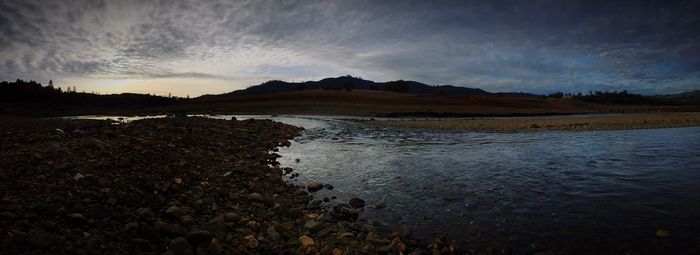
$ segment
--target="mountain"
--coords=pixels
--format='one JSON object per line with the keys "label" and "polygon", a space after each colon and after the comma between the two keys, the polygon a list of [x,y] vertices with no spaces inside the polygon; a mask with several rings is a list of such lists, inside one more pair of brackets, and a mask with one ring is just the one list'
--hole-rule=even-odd
{"label": "mountain", "polygon": [[353,89],[358,90],[367,90],[388,91],[415,94],[436,94],[448,96],[481,95],[492,94],[480,89],[445,85],[431,86],[420,82],[399,80],[386,82],[377,82],[350,76],[339,76],[341,77],[327,78],[317,81],[295,82],[288,82],[276,80],[265,82],[259,85],[249,87],[245,89],[217,95],[204,95],[198,98],[202,100],[212,100],[243,96],[253,96],[266,95],[275,93],[288,92],[303,90],[316,90],[320,89],[333,90]]}

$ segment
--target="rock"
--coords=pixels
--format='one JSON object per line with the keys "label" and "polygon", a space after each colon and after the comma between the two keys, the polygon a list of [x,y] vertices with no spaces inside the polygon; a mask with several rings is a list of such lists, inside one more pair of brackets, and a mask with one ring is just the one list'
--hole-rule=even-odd
{"label": "rock", "polygon": [[314,220],[309,220],[304,224],[304,228],[311,231],[311,232],[315,232],[319,231],[322,227],[322,223]]}
{"label": "rock", "polygon": [[39,249],[45,249],[52,246],[53,245],[53,241],[54,239],[51,234],[47,232],[42,230],[37,230],[39,231],[33,231],[28,233],[26,237],[26,240],[28,244],[32,247]]}
{"label": "rock", "polygon": [[365,206],[365,201],[362,199],[356,197],[349,199],[349,205],[356,208],[361,208]]}
{"label": "rock", "polygon": [[287,216],[293,218],[300,218],[304,216],[304,214],[302,210],[298,208],[291,208],[287,210]]}
{"label": "rock", "polygon": [[243,242],[246,247],[251,249],[255,249],[257,248],[259,244],[256,238],[252,235],[247,235],[246,237],[245,235]]}
{"label": "rock", "polygon": [[196,246],[200,247],[204,247],[208,246],[211,241],[213,237],[213,236],[209,231],[199,230],[194,230],[189,232],[185,235],[185,239],[190,243]]}
{"label": "rock", "polygon": [[380,200],[376,202],[375,202],[373,206],[377,209],[381,209],[386,207],[386,205],[384,201],[385,200]]}
{"label": "rock", "polygon": [[226,222],[236,222],[240,220],[240,216],[238,214],[231,212],[224,214],[224,218]]}
{"label": "rock", "polygon": [[329,190],[333,190],[334,188],[334,186],[330,184],[325,184],[325,188]]}
{"label": "rock", "polygon": [[86,220],[86,219],[83,214],[79,213],[75,213],[67,215],[67,218],[75,222],[82,222]]}
{"label": "rock", "polygon": [[188,226],[193,224],[194,222],[194,218],[191,216],[189,215],[185,215],[179,218],[180,225],[181,224],[185,226]]}
{"label": "rock", "polygon": [[146,208],[141,208],[137,209],[136,213],[140,219],[145,220],[153,220],[155,217],[155,215],[150,209]]}
{"label": "rock", "polygon": [[75,181],[79,181],[81,179],[85,178],[86,176],[78,172],[79,173],[77,173],[71,178]]}
{"label": "rock", "polygon": [[315,246],[315,244],[314,240],[310,237],[306,235],[303,235],[298,238],[298,241],[303,250],[305,250],[311,247]]}
{"label": "rock", "polygon": [[658,237],[665,238],[670,236],[670,231],[669,231],[665,229],[658,229],[656,232],[656,236]]}
{"label": "rock", "polygon": [[171,237],[176,237],[185,235],[186,231],[187,230],[177,224],[174,224],[162,222],[158,222],[154,224],[154,229],[158,232],[164,235]]}
{"label": "rock", "polygon": [[312,200],[309,203],[309,205],[314,206],[318,206],[322,204],[324,200],[317,198]]}
{"label": "rock", "polygon": [[323,188],[323,184],[316,182],[315,182],[307,185],[307,190],[310,192],[315,192],[322,189]]}
{"label": "rock", "polygon": [[256,221],[253,220],[249,221],[246,225],[246,227],[254,231],[257,231],[260,227],[258,223]]}
{"label": "rock", "polygon": [[331,253],[331,255],[342,255],[343,253],[344,252],[340,249],[336,248],[334,248]]}
{"label": "rock", "polygon": [[194,249],[191,245],[185,238],[181,237],[178,237],[171,240],[168,245],[168,250],[173,251],[173,253],[177,255],[192,254],[194,253]]}
{"label": "rock", "polygon": [[300,161],[299,157],[298,159],[297,157],[295,160],[296,163],[299,163]]}
{"label": "rock", "polygon": [[263,204],[265,203],[265,199],[264,196],[258,193],[252,193],[247,196],[247,197],[250,202],[254,202]]}
{"label": "rock", "polygon": [[188,212],[186,209],[176,206],[170,206],[170,207],[166,209],[166,214],[168,214],[173,216],[176,218],[178,218],[188,214]]}
{"label": "rock", "polygon": [[276,241],[280,240],[281,238],[280,234],[277,232],[274,226],[269,226],[267,229],[267,233],[271,240]]}
{"label": "rock", "polygon": [[88,214],[90,218],[105,218],[110,217],[112,213],[112,209],[108,207],[101,205],[92,205],[88,207]]}

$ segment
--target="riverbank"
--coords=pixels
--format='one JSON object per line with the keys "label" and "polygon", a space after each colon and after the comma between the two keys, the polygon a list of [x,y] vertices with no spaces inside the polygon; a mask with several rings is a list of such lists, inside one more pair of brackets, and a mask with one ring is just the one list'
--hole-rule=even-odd
{"label": "riverbank", "polygon": [[[183,118],[145,119],[118,125],[106,121],[17,119],[0,122],[0,166],[0,186],[3,196],[0,205],[0,250],[7,253],[55,254],[59,253],[92,254],[305,254],[408,253],[418,245],[408,232],[399,231],[385,237],[377,232],[377,228],[358,217],[365,203],[356,197],[347,202],[312,196],[317,189],[332,189],[331,185],[296,186],[284,180],[285,175],[294,177],[293,169],[280,167],[274,152],[278,146],[289,146],[289,140],[300,134],[301,129],[269,120],[232,121],[192,117]],[[436,239],[428,248],[440,251],[454,251],[455,246]]]}
{"label": "riverbank", "polygon": [[555,116],[543,117],[503,118],[446,119],[432,120],[360,120],[355,122],[366,124],[391,127],[459,130],[495,132],[540,131],[583,131],[606,130],[617,130],[663,128],[687,127],[700,126],[700,113],[646,113],[642,114],[615,115],[591,117]]}

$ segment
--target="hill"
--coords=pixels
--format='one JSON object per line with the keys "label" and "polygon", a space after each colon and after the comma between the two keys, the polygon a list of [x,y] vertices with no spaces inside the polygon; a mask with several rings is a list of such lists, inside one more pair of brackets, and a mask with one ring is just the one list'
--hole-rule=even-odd
{"label": "hill", "polygon": [[432,86],[418,82],[401,80],[385,82],[377,82],[350,76],[340,76],[342,77],[327,78],[317,81],[295,82],[289,82],[274,80],[244,89],[218,95],[206,95],[199,97],[199,100],[213,100],[224,99],[243,96],[257,96],[277,93],[308,90],[317,90],[321,89],[328,90],[364,90],[383,91],[414,94],[432,94],[450,96],[479,95],[491,94],[490,93],[480,89],[461,87],[449,85],[444,85]]}

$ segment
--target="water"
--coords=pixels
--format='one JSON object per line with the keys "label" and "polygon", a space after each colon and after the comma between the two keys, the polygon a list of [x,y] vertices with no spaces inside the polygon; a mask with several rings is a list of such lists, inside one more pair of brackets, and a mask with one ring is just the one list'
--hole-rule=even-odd
{"label": "water", "polygon": [[[280,148],[280,165],[292,167],[300,176],[296,181],[301,184],[311,181],[333,184],[336,189],[320,191],[316,196],[337,196],[341,202],[357,195],[370,203],[383,199],[387,205],[385,209],[366,208],[362,216],[379,223],[384,231],[391,231],[402,225],[410,226],[415,236],[427,240],[439,233],[477,249],[491,247],[510,247],[517,251],[530,251],[533,246],[544,247],[559,253],[623,252],[629,249],[645,252],[654,249],[675,253],[685,250],[700,238],[700,127],[687,128],[577,132],[530,132],[508,133],[459,132],[373,127],[327,117],[305,117],[237,116],[241,118],[268,118],[306,128],[302,135],[293,140],[291,148]],[[672,233],[670,238],[662,239],[655,236],[657,229],[667,229]],[[212,116],[227,119],[231,116]]]}
{"label": "water", "polygon": [[700,240],[700,127],[617,131],[489,133],[437,131],[372,127],[334,119],[310,118],[275,118],[280,121],[307,128],[303,135],[294,140],[291,147],[280,149],[281,165],[293,167],[301,176],[301,182],[316,181],[333,184],[335,189],[317,196],[337,195],[342,201],[357,196],[369,201],[384,200],[388,206],[383,209],[366,208],[363,216],[381,223],[388,232],[402,224],[411,226],[418,237],[428,239],[438,232],[476,247],[512,247],[517,250],[529,249],[533,244],[560,252],[569,253],[587,249],[612,251],[637,248],[643,250],[652,242],[660,241],[655,235],[656,229],[668,229],[672,234],[671,248],[681,249],[688,241]]}

